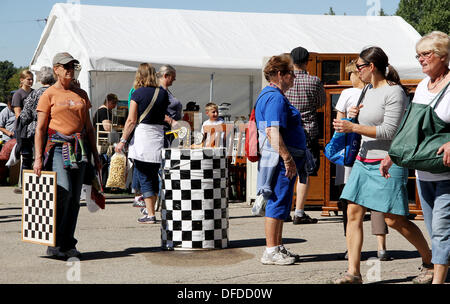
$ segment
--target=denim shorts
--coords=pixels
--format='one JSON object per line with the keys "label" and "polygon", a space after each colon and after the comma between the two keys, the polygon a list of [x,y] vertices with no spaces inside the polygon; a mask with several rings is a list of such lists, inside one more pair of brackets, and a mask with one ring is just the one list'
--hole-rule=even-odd
{"label": "denim shorts", "polygon": [[132,184],[132,188],[141,192],[144,198],[146,198],[158,195],[159,191],[159,179],[158,172],[160,168],[161,164],[159,163],[153,163],[145,162],[134,160],[133,177]]}
{"label": "denim shorts", "polygon": [[445,264],[449,263],[450,251],[450,180],[434,181],[426,181],[416,180],[419,195],[425,222],[429,234],[431,239],[432,247],[432,264]]}

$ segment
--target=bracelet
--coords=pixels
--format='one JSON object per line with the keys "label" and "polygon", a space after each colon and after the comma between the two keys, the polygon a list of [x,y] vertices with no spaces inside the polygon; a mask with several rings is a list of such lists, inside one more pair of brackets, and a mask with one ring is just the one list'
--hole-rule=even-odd
{"label": "bracelet", "polygon": [[127,140],[122,138],[120,139],[120,143],[127,143]]}

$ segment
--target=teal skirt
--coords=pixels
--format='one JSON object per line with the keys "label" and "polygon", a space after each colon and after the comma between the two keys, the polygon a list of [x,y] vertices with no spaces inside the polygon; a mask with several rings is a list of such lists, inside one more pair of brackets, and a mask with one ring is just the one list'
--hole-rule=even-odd
{"label": "teal skirt", "polygon": [[379,171],[380,163],[366,163],[356,160],[354,164],[350,175],[341,195],[341,198],[379,212],[388,213],[407,216],[409,212],[408,203],[407,187],[408,175],[408,170],[393,164],[389,170],[390,178],[388,179],[384,178]]}

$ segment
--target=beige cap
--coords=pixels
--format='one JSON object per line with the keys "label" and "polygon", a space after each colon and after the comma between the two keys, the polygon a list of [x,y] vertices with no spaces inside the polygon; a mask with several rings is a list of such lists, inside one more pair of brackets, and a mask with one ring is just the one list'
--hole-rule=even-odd
{"label": "beige cap", "polygon": [[73,56],[66,52],[61,52],[63,53],[58,53],[54,56],[53,61],[53,66],[57,65],[58,64],[66,64],[70,62],[74,62],[78,64],[79,64],[79,61],[73,58]]}

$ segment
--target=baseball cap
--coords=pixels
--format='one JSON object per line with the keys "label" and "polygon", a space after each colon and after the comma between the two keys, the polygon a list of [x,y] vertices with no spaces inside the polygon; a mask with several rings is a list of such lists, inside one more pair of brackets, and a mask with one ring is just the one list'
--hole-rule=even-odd
{"label": "baseball cap", "polygon": [[66,64],[70,62],[74,62],[78,64],[79,64],[79,61],[74,58],[73,57],[73,56],[66,52],[61,52],[63,53],[58,53],[54,56],[53,61],[53,66],[57,65],[58,64]]}
{"label": "baseball cap", "polygon": [[291,52],[291,57],[294,63],[295,64],[299,65],[300,64],[307,62],[307,61],[309,57],[309,53],[305,48],[298,46],[300,47],[294,48]]}

